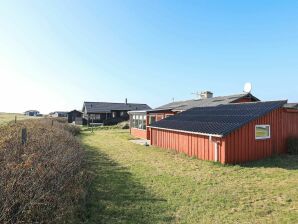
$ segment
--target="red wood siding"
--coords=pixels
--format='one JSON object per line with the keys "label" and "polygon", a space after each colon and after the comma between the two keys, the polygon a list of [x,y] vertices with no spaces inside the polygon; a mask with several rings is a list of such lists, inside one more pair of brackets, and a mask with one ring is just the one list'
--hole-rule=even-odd
{"label": "red wood siding", "polygon": [[215,157],[214,152],[215,145],[215,141],[219,142],[218,143],[218,160],[224,164],[225,158],[225,154],[224,149],[225,147],[224,142],[222,142],[220,138],[214,138],[210,141],[208,136],[201,136],[201,135],[177,132],[167,130],[163,130],[151,128],[151,145],[174,150],[180,153],[184,153],[190,156],[196,157],[203,160],[210,160],[214,161]]}
{"label": "red wood siding", "polygon": [[[225,138],[226,146],[226,163],[239,163],[249,161],[262,159],[273,155],[274,154],[279,154],[287,152],[286,144],[288,137],[298,137],[298,113],[290,112],[286,110],[282,109],[278,109],[246,125],[240,129],[232,133]],[[257,140],[255,138],[255,125],[262,125],[265,124],[270,124],[271,139]]]}
{"label": "red wood siding", "polygon": [[[283,113],[281,108],[277,110],[273,111],[265,116],[261,117],[254,121],[253,121],[225,137],[226,145],[226,163],[239,163],[249,161],[262,159],[271,155],[286,152],[285,144],[283,136],[282,120]],[[270,125],[271,138],[267,139],[260,139],[262,140],[255,139],[255,125]]]}
{"label": "red wood siding", "polygon": [[294,137],[298,138],[298,110],[287,110],[285,109],[283,113],[283,129],[284,139],[286,140],[287,138]]}
{"label": "red wood siding", "polygon": [[131,128],[130,131],[132,136],[133,136],[137,138],[147,139],[147,134],[146,130],[139,129],[135,128]]}

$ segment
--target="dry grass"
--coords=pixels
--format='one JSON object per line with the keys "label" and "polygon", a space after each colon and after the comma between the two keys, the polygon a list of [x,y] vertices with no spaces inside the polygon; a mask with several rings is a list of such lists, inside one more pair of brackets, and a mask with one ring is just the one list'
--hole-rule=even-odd
{"label": "dry grass", "polygon": [[[84,153],[79,142],[71,133],[67,125],[56,121],[52,127],[50,119],[38,119],[36,120],[30,120],[7,125],[0,128],[0,223],[50,223],[73,222],[78,219],[76,213],[80,201],[84,196],[85,174],[82,169],[83,165]],[[26,127],[28,132],[28,140],[26,144],[22,146],[21,139],[21,129]]]}
{"label": "dry grass", "polygon": [[17,121],[28,119],[34,119],[37,117],[32,117],[26,116],[22,114],[12,113],[4,113],[0,112],[0,125],[6,124],[10,122],[15,121],[15,116],[17,116]]}
{"label": "dry grass", "polygon": [[88,222],[93,223],[215,223],[298,223],[298,156],[287,155],[250,163],[240,166],[228,166],[206,161],[202,161],[159,148],[136,145],[128,141],[130,137],[127,130],[98,130],[93,134],[87,131],[83,133],[82,139],[88,150],[89,168],[94,174],[88,205]]}

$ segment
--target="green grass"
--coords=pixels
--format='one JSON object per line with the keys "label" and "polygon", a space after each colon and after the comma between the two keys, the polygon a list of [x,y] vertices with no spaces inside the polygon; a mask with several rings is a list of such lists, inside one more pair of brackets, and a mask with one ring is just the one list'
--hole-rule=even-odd
{"label": "green grass", "polygon": [[10,113],[4,113],[0,112],[0,125],[6,124],[12,121],[15,121],[15,116],[17,116],[17,120],[22,120],[31,118],[33,117],[29,117],[22,114]]}
{"label": "green grass", "polygon": [[82,141],[86,148],[89,168],[93,175],[86,206],[86,223],[298,223],[298,156],[292,156],[286,155],[243,165],[230,166],[206,161],[202,161],[159,148],[136,145],[127,140],[131,138],[128,130],[97,130],[92,134],[86,131],[82,135]]}

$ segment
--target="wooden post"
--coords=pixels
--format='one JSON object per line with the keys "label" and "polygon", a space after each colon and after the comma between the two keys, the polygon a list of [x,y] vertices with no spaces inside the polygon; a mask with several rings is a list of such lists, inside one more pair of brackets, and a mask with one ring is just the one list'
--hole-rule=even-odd
{"label": "wooden post", "polygon": [[17,123],[17,116],[15,114],[15,123]]}
{"label": "wooden post", "polygon": [[51,124],[53,128],[54,122],[54,121],[53,119],[51,123]]}
{"label": "wooden post", "polygon": [[92,118],[91,133],[92,132],[93,134],[93,131],[94,119]]}
{"label": "wooden post", "polygon": [[27,129],[26,128],[22,128],[22,143],[23,145],[27,143]]}

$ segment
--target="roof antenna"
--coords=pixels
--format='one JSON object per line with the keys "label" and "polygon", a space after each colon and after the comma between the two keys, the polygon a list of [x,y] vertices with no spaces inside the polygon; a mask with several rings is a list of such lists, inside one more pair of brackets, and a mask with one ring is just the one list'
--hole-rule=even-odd
{"label": "roof antenna", "polygon": [[191,94],[196,96],[197,99],[200,99],[200,92],[198,91],[196,92],[192,92]]}

